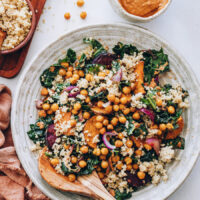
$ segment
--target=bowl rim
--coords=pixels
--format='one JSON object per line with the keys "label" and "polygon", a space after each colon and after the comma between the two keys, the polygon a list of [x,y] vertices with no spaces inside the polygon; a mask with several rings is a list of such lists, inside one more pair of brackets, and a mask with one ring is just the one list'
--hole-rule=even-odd
{"label": "bowl rim", "polygon": [[[46,49],[55,44],[58,40],[68,36],[69,35],[85,29],[87,29],[104,26],[105,27],[114,26],[129,27],[129,28],[133,27],[154,37],[168,47],[171,51],[175,52],[176,56],[182,60],[185,64],[185,66],[190,66],[190,65],[186,60],[182,54],[167,41],[164,39],[159,35],[147,29],[137,25],[128,23],[122,23],[118,22],[116,23],[102,23],[86,25],[81,26],[73,29],[64,33],[53,41],[48,44],[35,55],[31,60],[28,65],[23,72],[20,77],[16,89],[16,91],[13,98],[11,114],[11,126],[13,138],[13,140],[17,155],[20,155],[19,150],[17,147],[17,142],[15,139],[14,129],[15,125],[15,110],[17,109],[16,100],[19,95],[20,88],[27,73],[35,61]],[[190,174],[191,173],[193,168],[196,163],[200,153],[200,145],[199,145],[196,152],[194,153],[195,155],[191,161],[189,169],[187,173],[174,188],[171,192],[165,195],[164,199],[166,199],[174,193],[184,182]],[[47,196],[52,199],[54,199],[54,196],[47,191],[47,190],[40,185],[38,185],[38,183],[37,179],[33,176],[32,175],[22,161],[25,159],[19,156],[18,156],[19,160],[27,174],[31,179],[36,186]],[[193,81],[194,81],[196,85],[200,85],[198,80],[193,70],[193,69],[190,68],[190,73],[193,77]],[[200,88],[197,88],[197,92],[196,93],[200,94]]]}
{"label": "bowl rim", "polygon": [[15,47],[11,49],[6,50],[2,50],[1,49],[0,54],[2,54],[2,55],[11,53],[15,52],[25,46],[31,38],[34,32],[36,25],[36,16],[34,8],[30,0],[26,0],[27,3],[29,8],[32,13],[31,23],[31,27],[27,35],[23,41]]}
{"label": "bowl rim", "polygon": [[114,10],[124,18],[130,21],[139,22],[147,22],[152,20],[156,18],[165,12],[169,6],[171,4],[172,0],[168,0],[167,4],[160,10],[154,14],[148,17],[142,17],[128,13],[122,6],[119,1],[120,0],[109,0]]}

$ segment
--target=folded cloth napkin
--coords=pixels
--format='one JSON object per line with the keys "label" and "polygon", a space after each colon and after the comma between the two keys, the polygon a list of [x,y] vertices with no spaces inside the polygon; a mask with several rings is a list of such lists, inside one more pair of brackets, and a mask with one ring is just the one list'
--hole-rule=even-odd
{"label": "folded cloth napkin", "polygon": [[16,154],[15,149],[13,144],[11,130],[9,125],[10,123],[10,114],[12,98],[11,95],[11,91],[4,85],[0,85],[0,200],[46,200],[48,199],[44,194],[40,192],[38,188],[34,185],[26,174],[20,163]]}

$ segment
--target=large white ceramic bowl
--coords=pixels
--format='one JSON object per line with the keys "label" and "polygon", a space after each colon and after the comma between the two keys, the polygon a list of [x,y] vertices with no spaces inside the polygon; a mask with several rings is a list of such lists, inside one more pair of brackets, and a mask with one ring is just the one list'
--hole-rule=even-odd
{"label": "large white ceramic bowl", "polygon": [[111,4],[111,5],[117,14],[118,14],[125,19],[132,22],[148,22],[156,18],[165,12],[172,1],[173,0],[168,0],[168,1],[164,7],[154,14],[148,17],[142,17],[131,14],[126,11],[121,5],[119,1],[120,0],[109,0]]}
{"label": "large white ceramic bowl", "polygon": [[158,49],[163,48],[164,52],[168,54],[172,71],[168,76],[168,81],[176,82],[180,83],[183,87],[189,91],[189,101],[191,106],[188,111],[184,113],[184,118],[186,123],[183,135],[186,139],[185,151],[179,151],[177,154],[178,159],[171,164],[168,169],[169,179],[167,183],[162,182],[157,186],[151,185],[133,194],[132,199],[137,200],[151,199],[156,200],[161,200],[166,198],[176,190],[183,182],[191,170],[198,156],[200,147],[200,138],[199,129],[200,131],[199,115],[200,105],[198,101],[200,98],[199,85],[193,73],[184,58],[177,54],[177,51],[172,48],[164,41],[159,37],[148,31],[136,26],[117,24],[108,24],[104,25],[95,25],[82,28],[73,31],[66,34],[55,41],[41,52],[26,68],[20,79],[16,90],[16,94],[13,99],[12,112],[12,127],[13,137],[17,153],[25,170],[34,183],[39,187],[39,189],[52,199],[58,200],[75,199],[87,199],[76,195],[59,191],[49,186],[41,177],[37,165],[38,165],[36,157],[30,150],[31,142],[26,133],[29,129],[29,124],[35,122],[36,118],[36,112],[34,100],[40,97],[40,87],[39,77],[43,70],[47,68],[58,60],[58,59],[63,57],[68,48],[72,48],[77,51],[79,51],[85,48],[81,38],[88,37],[93,37],[97,39],[101,39],[103,43],[111,47],[119,41],[126,43],[131,43],[135,45],[140,49],[146,49],[153,48]]}

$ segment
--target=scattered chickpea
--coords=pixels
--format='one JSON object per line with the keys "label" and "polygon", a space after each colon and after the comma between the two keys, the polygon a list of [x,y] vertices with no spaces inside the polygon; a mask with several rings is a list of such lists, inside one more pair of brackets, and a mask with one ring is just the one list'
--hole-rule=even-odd
{"label": "scattered chickpea", "polygon": [[167,129],[171,131],[171,129],[172,131],[174,127],[173,127],[172,123],[167,123]]}
{"label": "scattered chickpea", "polygon": [[139,120],[140,118],[140,114],[137,112],[135,112],[132,117],[133,117],[134,120]]}
{"label": "scattered chickpea", "polygon": [[128,108],[127,108],[123,110],[123,114],[126,115],[128,115],[130,113],[130,109]]}
{"label": "scattered chickpea", "polygon": [[157,135],[160,135],[158,136],[162,135],[162,131],[160,130],[159,129]]}
{"label": "scattered chickpea", "polygon": [[101,151],[102,156],[103,155],[107,155],[109,152],[107,148],[102,148]]}
{"label": "scattered chickpea", "polygon": [[74,74],[78,75],[79,76],[78,70],[74,70],[73,73]]}
{"label": "scattered chickpea", "polygon": [[126,170],[129,171],[131,171],[132,167],[132,165],[130,164],[126,166]]}
{"label": "scattered chickpea", "polygon": [[129,157],[125,157],[124,161],[125,161],[127,165],[131,164],[132,163],[132,159]]}
{"label": "scattered chickpea", "polygon": [[114,126],[116,126],[118,122],[118,118],[116,117],[115,117],[111,120],[111,124]]}
{"label": "scattered chickpea", "polygon": [[106,73],[104,72],[99,72],[98,75],[100,77],[105,77],[106,75]]}
{"label": "scattered chickpea", "polygon": [[80,70],[79,69],[78,74],[80,77],[84,77],[85,73],[84,75],[84,71]]}
{"label": "scattered chickpea", "polygon": [[61,66],[65,68],[69,67],[69,63],[65,62],[63,62],[62,61]]}
{"label": "scattered chickpea", "polygon": [[85,3],[84,0],[78,0],[77,2],[77,6],[82,7],[84,4]]}
{"label": "scattered chickpea", "polygon": [[122,140],[124,137],[123,133],[119,133],[118,136],[118,138]]}
{"label": "scattered chickpea", "polygon": [[73,71],[73,66],[69,66],[71,67],[68,67],[68,71],[72,71],[71,72]]}
{"label": "scattered chickpea", "polygon": [[125,105],[125,103],[126,105],[128,101],[127,97],[122,97],[120,100],[121,104]]}
{"label": "scattered chickpea", "polygon": [[72,110],[72,114],[77,115],[78,113],[78,111],[74,109]]}
{"label": "scattered chickpea", "polygon": [[67,71],[65,79],[66,78],[71,78],[72,76],[72,72],[71,71]]}
{"label": "scattered chickpea", "polygon": [[68,12],[64,14],[65,19],[69,20],[71,16],[69,12]]}
{"label": "scattered chickpea", "polygon": [[76,156],[72,156],[71,158],[71,162],[74,164],[78,163],[77,162],[77,157]]}
{"label": "scattered chickpea", "polygon": [[76,180],[76,176],[74,174],[70,174],[69,173],[68,178],[70,182],[74,182]]}
{"label": "scattered chickpea", "polygon": [[80,149],[80,151],[84,154],[88,153],[88,146],[82,146]]}
{"label": "scattered chickpea", "polygon": [[106,160],[106,156],[104,155],[100,155],[100,159],[102,160]]}
{"label": "scattered chickpea", "polygon": [[106,119],[103,120],[103,125],[106,126],[109,124],[109,121]]}
{"label": "scattered chickpea", "polygon": [[124,110],[125,109],[125,105],[121,104],[119,106],[120,110]]}
{"label": "scattered chickpea", "polygon": [[51,110],[54,112],[56,112],[59,108],[58,104],[55,103],[51,105]]}
{"label": "scattered chickpea", "polygon": [[76,125],[76,120],[72,119],[71,119],[70,123],[71,127],[75,127]]}
{"label": "scattered chickpea", "polygon": [[123,163],[118,163],[116,166],[117,169],[120,170],[122,169]]}
{"label": "scattered chickpea", "polygon": [[89,119],[90,117],[90,113],[88,112],[84,112],[83,117],[85,119]]}
{"label": "scattered chickpea", "polygon": [[122,89],[122,90],[124,94],[129,94],[131,92],[131,88],[126,86]]}
{"label": "scattered chickpea", "polygon": [[87,17],[87,14],[84,10],[83,12],[81,12],[80,16],[83,20],[84,19]]}
{"label": "scattered chickpea", "polygon": [[55,71],[55,67],[53,66],[51,66],[50,69],[51,72],[54,72]]}
{"label": "scattered chickpea", "polygon": [[91,82],[93,80],[93,76],[90,74],[86,74],[86,77],[85,77],[88,82]]}
{"label": "scattered chickpea", "polygon": [[159,128],[161,131],[165,131],[167,127],[166,128],[166,124],[161,124],[160,123]]}
{"label": "scattered chickpea", "polygon": [[61,68],[59,71],[59,75],[61,76],[65,76],[66,74],[66,70]]}
{"label": "scattered chickpea", "polygon": [[139,168],[138,164],[133,164],[133,166],[132,166],[134,170],[137,170]]}
{"label": "scattered chickpea", "polygon": [[37,126],[41,129],[45,128],[44,127],[44,123],[42,122],[37,122]]}
{"label": "scattered chickpea", "polygon": [[104,173],[102,172],[98,172],[98,175],[100,179],[103,179],[104,177]]}
{"label": "scattered chickpea", "polygon": [[93,154],[97,156],[100,156],[101,152],[102,151],[98,148],[96,148],[93,150]]}
{"label": "scattered chickpea", "polygon": [[82,168],[86,167],[87,165],[86,161],[82,160],[80,161],[79,162],[79,166]]}
{"label": "scattered chickpea", "polygon": [[108,130],[113,130],[114,128],[112,124],[108,124],[107,127]]}
{"label": "scattered chickpea", "polygon": [[45,110],[42,110],[38,111],[39,118],[40,117],[46,117],[46,113]]}
{"label": "scattered chickpea", "polygon": [[97,106],[100,108],[102,108],[104,103],[102,102],[104,101],[98,101]]}
{"label": "scattered chickpea", "polygon": [[119,106],[117,105],[113,105],[113,109],[115,112],[119,111]]}
{"label": "scattered chickpea", "polygon": [[119,118],[119,122],[125,124],[126,122],[126,118],[124,116],[120,116]]}
{"label": "scattered chickpea", "polygon": [[106,112],[111,113],[112,111],[112,105],[110,105],[105,108]]}
{"label": "scattered chickpea", "polygon": [[115,146],[118,148],[122,146],[123,144],[124,143],[120,140],[116,140],[115,142]]}
{"label": "scattered chickpea", "polygon": [[141,156],[142,155],[142,151],[138,149],[138,150],[135,151],[135,153],[137,156]]}
{"label": "scattered chickpea", "polygon": [[46,111],[50,109],[50,104],[46,103],[45,102],[42,106],[43,110],[47,110]]}
{"label": "scattered chickpea", "polygon": [[64,144],[64,147],[67,151],[69,149],[70,145]]}
{"label": "scattered chickpea", "polygon": [[120,99],[117,97],[116,96],[114,103],[115,105],[116,103],[116,105],[120,103]]}
{"label": "scattered chickpea", "polygon": [[126,142],[126,146],[129,148],[131,148],[133,145],[133,141],[131,140],[127,140]]}
{"label": "scattered chickpea", "polygon": [[136,110],[136,108],[132,107],[130,109],[131,112],[135,112]]}
{"label": "scattered chickpea", "polygon": [[77,111],[81,109],[81,104],[79,103],[75,103],[74,106],[74,110],[78,110]]}
{"label": "scattered chickpea", "polygon": [[86,98],[85,102],[88,103],[91,101],[90,98],[91,97],[86,97]]}
{"label": "scattered chickpea", "polygon": [[47,89],[48,88],[42,88],[41,93],[42,96],[47,96],[49,93]]}
{"label": "scattered chickpea", "polygon": [[100,122],[97,122],[95,125],[95,126],[97,129],[101,129],[103,126],[104,125]]}
{"label": "scattered chickpea", "polygon": [[54,158],[50,160],[50,163],[54,166],[58,165],[59,164],[59,160],[56,158]]}
{"label": "scattered chickpea", "polygon": [[80,76],[77,74],[73,74],[72,78],[74,78],[77,82],[79,80]]}
{"label": "scattered chickpea", "polygon": [[137,174],[138,178],[142,180],[145,178],[145,173],[141,171],[140,170]]}
{"label": "scattered chickpea", "polygon": [[114,102],[115,100],[115,95],[111,94],[109,94],[108,96],[107,94],[107,98],[110,102]]}
{"label": "scattered chickpea", "polygon": [[98,115],[96,118],[96,121],[99,122],[103,122],[104,118],[102,115]]}
{"label": "scattered chickpea", "polygon": [[117,156],[112,157],[112,162],[117,163],[120,159],[119,155],[115,155]]}
{"label": "scattered chickpea", "polygon": [[105,132],[106,134],[106,128],[104,127],[99,130],[100,134],[102,134],[102,136]]}
{"label": "scattered chickpea", "polygon": [[170,106],[168,107],[168,111],[170,114],[174,114],[175,112],[175,108],[172,106]]}
{"label": "scattered chickpea", "polygon": [[160,107],[161,105],[162,107],[162,100],[160,99],[156,99],[156,105]]}
{"label": "scattered chickpea", "polygon": [[81,90],[80,93],[81,95],[86,96],[88,95],[88,91],[84,89],[85,90]]}
{"label": "scattered chickpea", "polygon": [[153,148],[148,144],[144,144],[144,148],[149,151]]}
{"label": "scattered chickpea", "polygon": [[72,77],[70,80],[70,83],[73,85],[77,83],[77,80]]}

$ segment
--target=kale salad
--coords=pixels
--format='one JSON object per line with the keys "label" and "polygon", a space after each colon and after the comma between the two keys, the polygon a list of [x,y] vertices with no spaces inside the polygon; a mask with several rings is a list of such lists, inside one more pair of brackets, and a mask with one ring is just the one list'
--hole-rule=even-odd
{"label": "kale salad", "polygon": [[110,50],[99,41],[92,38],[84,38],[83,42],[89,46],[81,52],[77,53],[69,48],[65,58],[52,65],[40,75],[41,91],[41,98],[35,102],[38,110],[38,118],[35,124],[31,124],[28,133],[29,138],[34,142],[37,148],[47,148],[45,154],[56,173],[67,176],[69,181],[76,182],[78,176],[91,174],[95,170],[107,190],[118,200],[130,198],[132,193],[149,184],[159,184],[159,182],[168,180],[166,164],[173,162],[176,156],[176,151],[184,149],[185,141],[181,134],[184,127],[182,112],[190,106],[187,99],[188,92],[179,85],[160,84],[160,75],[170,71],[168,56],[162,50],[140,50],[131,44],[124,44],[119,42]]}

